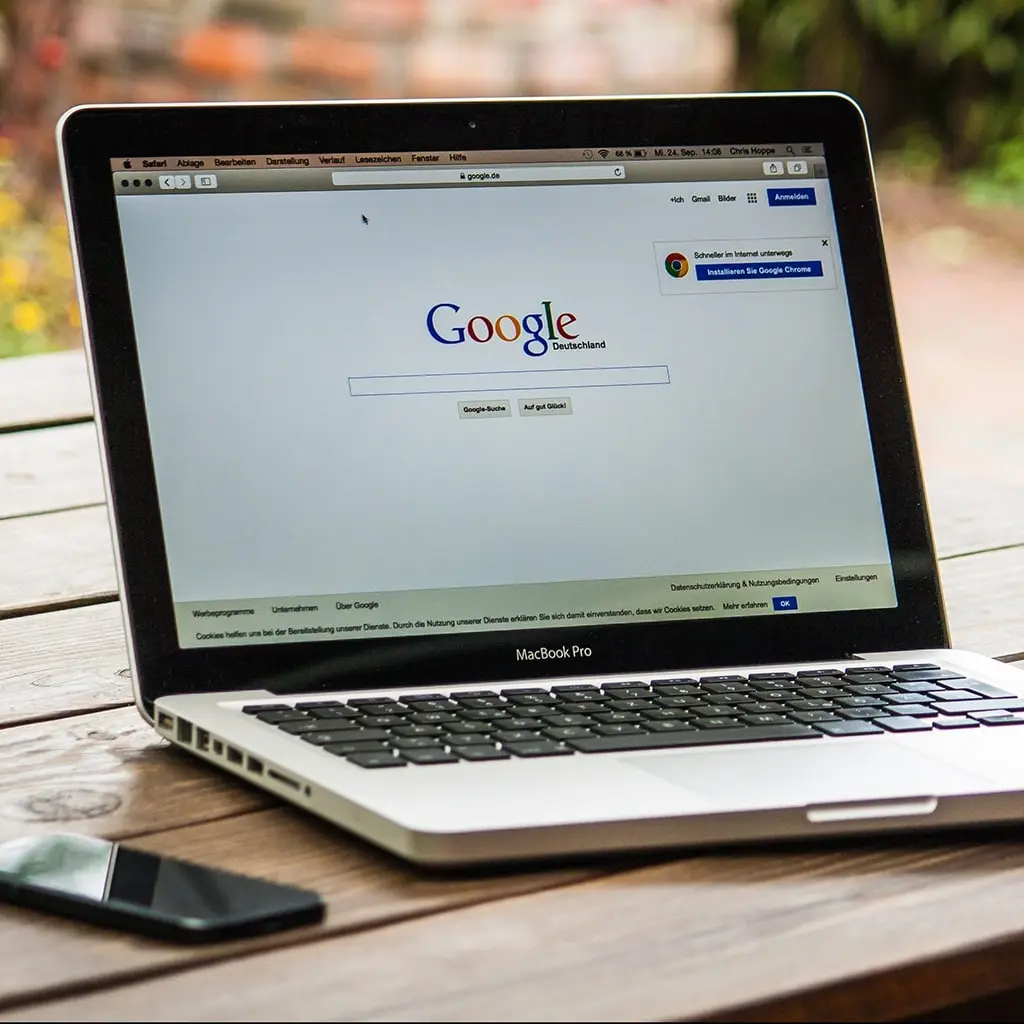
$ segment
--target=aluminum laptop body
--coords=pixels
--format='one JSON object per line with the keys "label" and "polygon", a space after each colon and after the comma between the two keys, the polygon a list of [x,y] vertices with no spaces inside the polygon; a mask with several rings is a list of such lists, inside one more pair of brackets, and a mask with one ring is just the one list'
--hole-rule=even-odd
{"label": "aluminum laptop body", "polygon": [[178,747],[415,862],[450,864],[1008,822],[1022,812],[1024,685],[1014,668],[949,647],[888,282],[865,124],[856,104],[837,94],[750,96],[80,107],[64,115],[58,133],[135,691],[140,712]]}

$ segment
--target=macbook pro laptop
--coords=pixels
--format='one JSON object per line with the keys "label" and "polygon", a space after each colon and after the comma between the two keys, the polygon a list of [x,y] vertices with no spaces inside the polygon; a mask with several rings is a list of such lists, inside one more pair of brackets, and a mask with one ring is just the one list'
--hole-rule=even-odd
{"label": "macbook pro laptop", "polygon": [[138,709],[174,745],[413,861],[444,864],[1003,822],[1024,810],[1024,684],[1015,669],[949,647],[886,271],[865,123],[855,103],[835,93],[755,96],[81,107],[66,114],[58,131]]}

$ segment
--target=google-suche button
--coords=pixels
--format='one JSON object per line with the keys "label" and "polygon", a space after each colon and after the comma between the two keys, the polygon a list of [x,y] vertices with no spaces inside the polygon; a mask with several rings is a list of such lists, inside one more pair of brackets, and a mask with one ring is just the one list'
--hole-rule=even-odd
{"label": "google-suche button", "polygon": [[767,197],[769,206],[803,206],[816,205],[816,190],[812,187],[801,187],[797,188],[767,188]]}

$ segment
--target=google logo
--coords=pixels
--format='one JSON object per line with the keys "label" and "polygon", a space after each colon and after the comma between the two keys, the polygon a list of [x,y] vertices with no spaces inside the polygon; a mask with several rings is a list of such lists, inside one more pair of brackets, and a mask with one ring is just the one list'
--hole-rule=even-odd
{"label": "google logo", "polygon": [[665,267],[668,274],[676,278],[684,277],[688,273],[689,267],[689,262],[686,256],[678,252],[672,252],[667,255],[665,259]]}
{"label": "google logo", "polygon": [[[463,343],[468,339],[483,344],[495,339],[512,344],[523,338],[523,350],[527,356],[540,357],[547,353],[550,343],[559,339],[573,340],[579,337],[568,330],[577,320],[576,314],[565,312],[553,314],[551,299],[541,302],[541,311],[518,316],[506,313],[493,318],[483,315],[473,315],[462,323],[463,318],[439,312],[448,310],[452,314],[458,314],[462,307],[453,303],[437,303],[426,314],[426,328],[431,337],[440,344],[451,345]],[[448,323],[439,327],[438,318]]]}

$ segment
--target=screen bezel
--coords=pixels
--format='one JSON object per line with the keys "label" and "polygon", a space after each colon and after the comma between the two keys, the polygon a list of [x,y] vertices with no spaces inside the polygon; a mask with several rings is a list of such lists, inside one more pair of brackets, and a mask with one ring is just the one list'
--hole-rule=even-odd
{"label": "screen bezel", "polygon": [[[947,647],[947,634],[881,236],[866,130],[860,109],[845,95],[811,93],[767,96],[428,101],[82,107],[68,113],[58,129],[84,307],[84,317],[119,551],[136,686],[146,709],[161,695],[260,687],[277,690],[428,685],[600,672],[614,673],[845,657],[859,651]],[[616,139],[638,145],[715,145],[773,143],[789,140],[824,144],[898,602],[886,609],[360,640],[353,639],[182,650],[178,643],[110,165],[114,156],[186,155],[588,147]],[[516,661],[516,648],[556,643],[591,648],[592,657],[565,665]]]}

